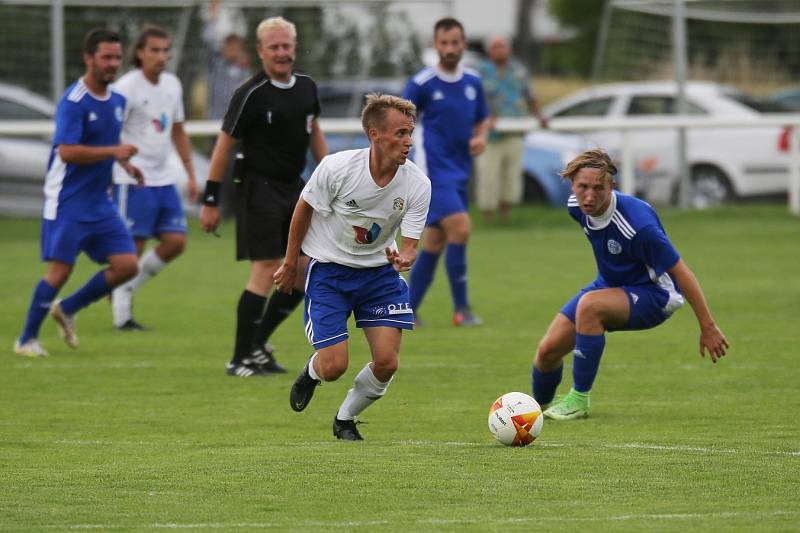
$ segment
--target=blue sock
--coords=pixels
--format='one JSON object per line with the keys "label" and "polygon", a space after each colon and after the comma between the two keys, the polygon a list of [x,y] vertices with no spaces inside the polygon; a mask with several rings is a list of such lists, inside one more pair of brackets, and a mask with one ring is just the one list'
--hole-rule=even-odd
{"label": "blue sock", "polygon": [[111,292],[112,288],[106,281],[105,276],[105,270],[101,270],[95,274],[92,278],[75,292],[66,298],[61,303],[61,307],[64,312],[70,315],[74,314],[103,296]]}
{"label": "blue sock", "polygon": [[52,302],[59,290],[51,286],[42,278],[35,287],[22,334],[19,339],[21,344],[38,337],[40,327],[47,315]]}
{"label": "blue sock", "polygon": [[410,276],[410,302],[412,310],[417,311],[419,306],[433,279],[437,264],[440,256],[432,254],[423,249],[419,254],[412,268]]}
{"label": "blue sock", "polygon": [[451,289],[451,294],[455,310],[468,305],[467,298],[467,272],[466,249],[466,244],[460,244],[448,243],[446,250],[446,255],[445,262]]}
{"label": "blue sock", "polygon": [[583,335],[578,333],[576,336],[576,344],[573,353],[573,388],[579,392],[586,393],[590,391],[599,369],[600,360],[605,346],[605,335]]}
{"label": "blue sock", "polygon": [[555,395],[556,390],[562,379],[563,371],[563,364],[557,369],[550,372],[545,372],[541,371],[534,366],[532,370],[532,389],[534,398],[542,406],[551,403]]}

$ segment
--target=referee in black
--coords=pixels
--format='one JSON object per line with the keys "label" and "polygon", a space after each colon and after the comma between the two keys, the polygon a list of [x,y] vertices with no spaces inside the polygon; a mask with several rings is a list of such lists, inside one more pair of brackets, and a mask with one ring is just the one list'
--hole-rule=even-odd
{"label": "referee in black", "polygon": [[249,260],[251,264],[249,279],[238,303],[236,337],[233,357],[226,367],[226,374],[243,377],[287,372],[275,360],[268,337],[303,299],[302,269],[298,268],[297,290],[289,294],[276,291],[267,299],[273,285],[273,275],[280,265],[286,249],[291,218],[304,183],[300,176],[305,164],[306,151],[310,148],[315,159],[319,162],[327,153],[327,145],[318,123],[320,108],[316,85],[310,77],[292,72],[297,42],[295,25],[280,16],[262,20],[257,29],[257,51],[264,69],[237,89],[232,98],[213,152],[200,217],[201,228],[207,232],[215,232],[220,220],[220,187],[229,158],[237,143],[241,142],[235,167],[237,260]]}

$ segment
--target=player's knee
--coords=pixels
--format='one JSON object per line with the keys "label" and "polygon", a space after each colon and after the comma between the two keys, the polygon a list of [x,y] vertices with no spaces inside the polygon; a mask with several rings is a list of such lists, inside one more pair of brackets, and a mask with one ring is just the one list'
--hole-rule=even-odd
{"label": "player's knee", "polygon": [[345,373],[348,366],[348,362],[346,358],[336,357],[332,357],[321,360],[318,359],[317,362],[319,367],[318,371],[321,377],[326,381],[335,381]]}
{"label": "player's knee", "polygon": [[539,343],[536,352],[535,361],[538,368],[547,368],[555,364],[560,362],[564,355],[559,348],[559,344],[546,337]]}
{"label": "player's knee", "polygon": [[117,281],[121,283],[129,280],[136,276],[139,270],[138,261],[135,256],[131,255],[132,256],[121,259],[111,266],[112,271]]}
{"label": "player's knee", "polygon": [[378,380],[384,382],[388,381],[396,372],[399,366],[399,362],[395,353],[395,357],[383,358],[373,360],[372,367],[373,373]]}
{"label": "player's knee", "polygon": [[576,311],[576,317],[577,321],[600,321],[602,318],[604,308],[602,298],[598,293],[588,292],[579,299]]}

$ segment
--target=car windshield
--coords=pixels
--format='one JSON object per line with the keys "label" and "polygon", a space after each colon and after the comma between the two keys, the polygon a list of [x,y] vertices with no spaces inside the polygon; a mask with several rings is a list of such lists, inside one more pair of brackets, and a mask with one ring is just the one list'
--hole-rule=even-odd
{"label": "car windshield", "polygon": [[735,92],[726,93],[726,96],[747,107],[759,113],[788,113],[793,111],[790,108],[781,103],[764,99],[760,99],[743,93]]}

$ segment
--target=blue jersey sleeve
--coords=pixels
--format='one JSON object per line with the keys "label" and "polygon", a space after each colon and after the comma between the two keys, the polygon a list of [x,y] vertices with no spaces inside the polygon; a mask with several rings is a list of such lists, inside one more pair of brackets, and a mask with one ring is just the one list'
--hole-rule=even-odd
{"label": "blue jersey sleeve", "polygon": [[662,229],[656,226],[649,225],[639,229],[631,242],[631,251],[634,256],[648,266],[655,270],[656,277],[660,277],[665,272],[674,266],[680,260],[680,256]]}
{"label": "blue jersey sleeve", "polygon": [[418,116],[424,109],[424,93],[420,85],[418,85],[413,79],[408,82],[405,89],[404,89],[402,97],[414,103],[417,109]]}
{"label": "blue jersey sleeve", "polygon": [[84,120],[84,111],[80,104],[64,99],[59,104],[56,112],[55,125],[55,131],[53,141],[53,145],[75,145],[82,144]]}

